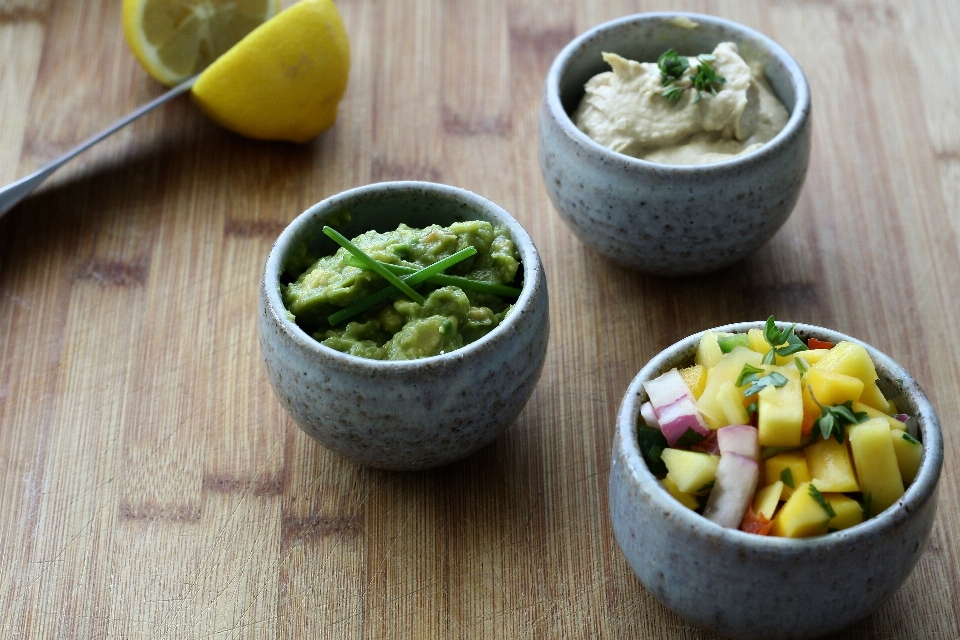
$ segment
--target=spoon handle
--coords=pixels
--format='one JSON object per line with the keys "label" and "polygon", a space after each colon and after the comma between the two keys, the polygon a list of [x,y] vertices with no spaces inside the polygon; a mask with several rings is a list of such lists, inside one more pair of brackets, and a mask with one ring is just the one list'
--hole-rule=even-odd
{"label": "spoon handle", "polygon": [[33,173],[0,189],[0,217],[35,189],[50,175],[62,165],[74,157],[155,108],[188,91],[194,84],[196,75],[173,88],[164,94],[145,104],[110,126],[42,167]]}

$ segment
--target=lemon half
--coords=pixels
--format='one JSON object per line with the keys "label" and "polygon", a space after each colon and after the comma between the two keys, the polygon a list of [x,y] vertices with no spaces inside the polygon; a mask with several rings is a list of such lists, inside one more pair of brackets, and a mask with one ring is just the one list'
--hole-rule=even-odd
{"label": "lemon half", "polygon": [[335,123],[338,104],[346,89],[350,64],[348,37],[338,11],[331,0],[301,0],[255,29],[208,67],[199,77],[192,90],[193,99],[206,115],[224,127],[245,136],[261,139],[306,142]]}
{"label": "lemon half", "polygon": [[168,86],[172,86],[201,71],[254,29],[279,12],[279,0],[123,0],[122,17],[124,32],[129,46],[141,64],[154,78]]}

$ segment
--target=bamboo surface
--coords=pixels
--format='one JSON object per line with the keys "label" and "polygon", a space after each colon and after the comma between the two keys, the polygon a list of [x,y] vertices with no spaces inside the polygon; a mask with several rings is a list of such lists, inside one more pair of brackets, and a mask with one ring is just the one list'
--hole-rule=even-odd
{"label": "bamboo surface", "polygon": [[[71,162],[0,221],[0,638],[712,638],[660,606],[632,574],[615,544],[608,515],[607,485],[614,420],[623,392],[643,364],[665,346],[703,328],[769,316],[825,326],[859,337],[900,361],[919,381],[939,410],[946,446],[937,523],[915,571],[887,605],[837,638],[960,638],[960,498],[957,469],[960,380],[960,107],[960,7],[955,0],[686,1],[568,0],[338,0],[353,52],[350,83],[334,127],[306,145],[258,142],[233,135],[209,121],[183,96]],[[431,180],[467,188],[504,206],[528,230],[542,254],[550,289],[551,343],[540,383],[520,418],[490,446],[465,461],[430,472],[396,473],[359,468],[312,442],[284,413],[267,382],[255,334],[258,281],[268,250],[283,227],[308,206],[345,189],[390,178]],[[646,277],[613,265],[581,245],[553,211],[540,178],[536,145],[538,108],[547,67],[566,42],[593,25],[630,13],[672,9],[715,14],[752,26],[777,40],[801,63],[811,84],[815,122],[810,170],[796,211],[772,241],[743,263],[707,277],[674,280]],[[117,0],[0,0],[0,185],[18,179],[163,91],[138,65],[124,43]]]}

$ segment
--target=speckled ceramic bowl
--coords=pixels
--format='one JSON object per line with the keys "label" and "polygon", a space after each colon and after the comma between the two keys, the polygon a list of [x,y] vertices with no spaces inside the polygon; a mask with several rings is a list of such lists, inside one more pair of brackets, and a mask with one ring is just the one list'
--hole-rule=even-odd
{"label": "speckled ceramic bowl", "polygon": [[[758,536],[720,527],[680,504],[664,490],[643,461],[636,438],[640,404],[647,399],[641,385],[674,367],[691,365],[702,333],[693,335],[665,349],[648,363],[632,382],[619,409],[609,483],[611,515],[616,538],[626,559],[645,587],[663,604],[692,623],[735,638],[792,639],[817,637],[840,629],[872,613],[894,594],[916,564],[933,525],[944,445],[936,412],[915,380],[897,363],[872,347],[836,331],[798,323],[795,333],[804,340],[812,336],[835,343],[845,340],[865,345],[876,366],[882,391],[905,413],[917,417],[925,454],[917,476],[899,501],[876,517],[849,529],[809,539],[789,539]],[[728,325],[715,330],[739,333],[764,326],[762,321]]]}
{"label": "speckled ceramic bowl", "polygon": [[[737,262],[764,244],[784,224],[797,202],[808,166],[811,140],[810,91],[802,70],[784,49],[764,35],[736,23],[707,15],[676,13],[651,13],[629,16],[594,27],[568,44],[555,59],[547,76],[539,123],[539,158],[546,189],[561,218],[587,246],[618,263],[651,274],[673,276],[707,273]],[[721,41],[735,41],[745,59],[762,61],[770,84],[791,115],[783,131],[757,151],[720,163],[686,166],[658,164],[620,154],[597,144],[575,126],[570,117],[584,95],[584,84],[595,74],[609,70],[600,52],[613,52],[637,61],[654,61],[670,46],[686,56],[711,51]],[[675,18],[685,17],[699,25],[693,29],[680,26]]]}
{"label": "speckled ceramic bowl", "polygon": [[[284,407],[304,431],[328,448],[363,465],[396,470],[411,470],[437,467],[463,458],[491,442],[517,417],[533,391],[543,367],[549,332],[547,287],[540,258],[532,240],[515,219],[497,205],[473,193],[445,185],[417,182],[378,183],[350,190],[323,201],[304,212],[285,229],[269,254],[262,279],[259,308],[259,337],[269,380]],[[281,276],[291,254],[306,241],[311,254],[331,254],[338,248],[320,230],[328,223],[350,238],[370,229],[393,230],[402,222],[415,227],[477,219],[507,226],[522,257],[523,292],[502,324],[480,340],[446,354],[412,361],[378,361],[351,356],[321,345],[286,317],[279,289]],[[343,212],[350,212],[350,221],[344,222]]]}

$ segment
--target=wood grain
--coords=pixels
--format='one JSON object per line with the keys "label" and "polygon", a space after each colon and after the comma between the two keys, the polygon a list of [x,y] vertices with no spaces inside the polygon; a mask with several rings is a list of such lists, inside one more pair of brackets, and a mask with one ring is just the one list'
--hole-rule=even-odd
{"label": "wood grain", "polygon": [[[960,367],[960,150],[960,80],[952,65],[960,54],[960,8],[951,0],[910,3],[889,0],[605,1],[339,0],[353,50],[350,82],[336,126],[305,146],[251,141],[217,128],[182,97],[62,168],[44,187],[0,220],[0,636],[7,638],[402,638],[501,637],[710,638],[661,607],[630,573],[610,532],[606,489],[614,416],[625,388],[642,365],[667,344],[705,327],[769,316],[829,326],[864,339],[900,361],[919,380],[938,408],[947,445],[937,524],[914,574],[884,607],[837,638],[960,638],[960,478],[957,474]],[[436,471],[402,474],[358,468],[313,443],[284,413],[266,382],[255,333],[257,284],[264,260],[279,231],[308,205],[351,187],[387,179],[427,179],[468,188],[505,206],[529,231],[543,256],[551,297],[551,340],[544,374],[527,408],[500,439],[468,460]],[[792,218],[767,246],[739,265],[706,277],[663,281],[627,271],[590,252],[561,224],[543,190],[535,150],[538,108],[547,67],[565,43],[592,25],[626,14],[667,8],[712,13],[758,28],[781,43],[801,62],[811,84],[814,106],[813,156],[805,188]],[[21,177],[162,91],[138,66],[123,41],[116,1],[0,0],[0,183]]]}

